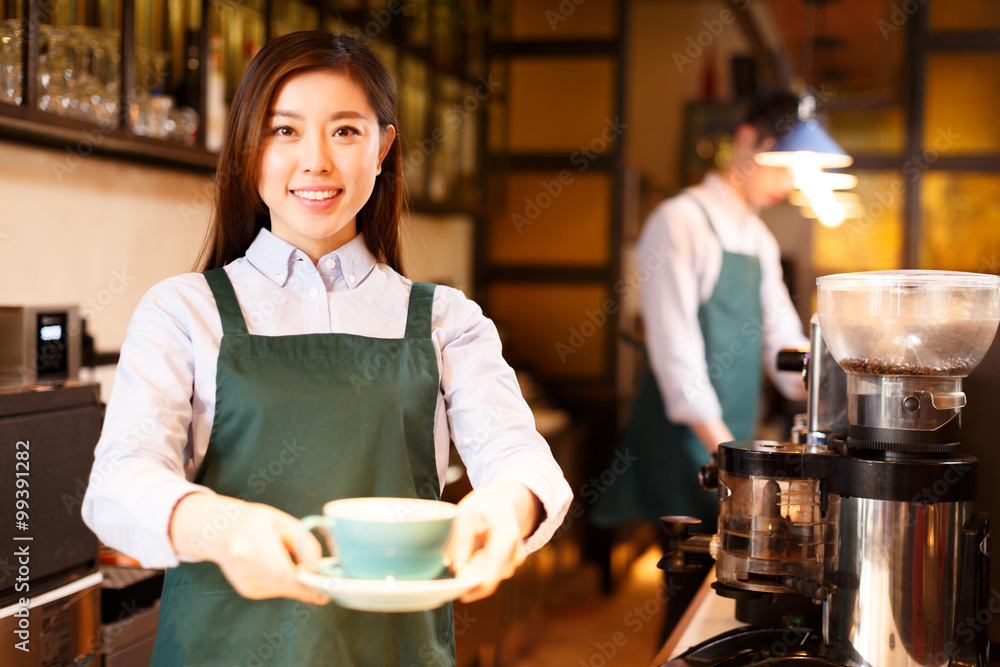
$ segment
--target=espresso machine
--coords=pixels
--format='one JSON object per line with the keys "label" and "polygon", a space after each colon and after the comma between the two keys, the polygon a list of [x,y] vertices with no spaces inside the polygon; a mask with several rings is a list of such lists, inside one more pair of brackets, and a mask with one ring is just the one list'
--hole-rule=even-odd
{"label": "espresso machine", "polygon": [[790,442],[737,442],[720,445],[717,463],[701,471],[703,486],[717,489],[721,511],[716,535],[687,534],[697,520],[681,517],[662,517],[673,549],[660,563],[665,570],[683,570],[687,554],[708,553],[716,560],[716,593],[737,599],[737,619],[756,623],[710,639],[667,662],[665,666],[822,665],[857,667],[988,667],[987,628],[1000,603],[989,598],[989,516],[971,511],[979,478],[976,458],[958,453],[961,412],[966,403],[961,381],[979,364],[992,342],[1000,322],[1000,276],[931,271],[886,271],[825,276],[818,279],[818,314],[813,318],[810,350],[797,356],[809,389],[808,413],[797,420]]}

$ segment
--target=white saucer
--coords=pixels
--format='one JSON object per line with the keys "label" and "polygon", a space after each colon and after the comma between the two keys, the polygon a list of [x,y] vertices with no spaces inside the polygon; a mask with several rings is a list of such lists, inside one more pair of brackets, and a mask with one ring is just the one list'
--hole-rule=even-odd
{"label": "white saucer", "polygon": [[357,610],[381,612],[410,612],[434,609],[463,595],[480,583],[481,577],[472,575],[459,578],[451,577],[432,580],[399,580],[387,579],[381,580],[355,579],[344,576],[329,576],[300,568],[298,572],[299,581],[328,596],[341,606]]}

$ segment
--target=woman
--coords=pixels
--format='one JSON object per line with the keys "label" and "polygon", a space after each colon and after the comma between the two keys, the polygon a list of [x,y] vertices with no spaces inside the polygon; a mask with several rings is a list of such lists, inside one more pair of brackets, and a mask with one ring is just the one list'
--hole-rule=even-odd
{"label": "woman", "polygon": [[253,59],[235,97],[217,172],[218,193],[203,274],[184,274],[155,285],[140,302],[129,326],[82,514],[102,540],[152,567],[168,567],[153,665],[279,664],[284,665],[453,664],[451,605],[426,613],[380,614],[345,610],[297,582],[296,563],[320,555],[315,539],[298,551],[299,520],[333,498],[370,496],[439,497],[451,439],[455,441],[475,489],[460,503],[448,554],[453,569],[482,572],[482,583],[466,599],[488,596],[522,562],[529,547],[547,542],[564,516],[572,495],[521,397],[513,372],[502,359],[495,327],[460,291],[408,281],[402,274],[399,224],[404,194],[394,85],[386,67],[368,47],[350,36],[305,31],[274,39]]}

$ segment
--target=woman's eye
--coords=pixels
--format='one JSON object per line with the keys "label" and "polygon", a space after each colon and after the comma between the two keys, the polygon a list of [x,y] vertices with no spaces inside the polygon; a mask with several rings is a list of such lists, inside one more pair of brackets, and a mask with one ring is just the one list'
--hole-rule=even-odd
{"label": "woman's eye", "polygon": [[292,136],[293,132],[292,128],[285,126],[279,126],[271,130],[271,134],[275,136],[280,136],[285,137]]}
{"label": "woman's eye", "polygon": [[356,128],[346,126],[337,129],[334,133],[334,136],[339,137],[346,137],[357,136],[360,134]]}

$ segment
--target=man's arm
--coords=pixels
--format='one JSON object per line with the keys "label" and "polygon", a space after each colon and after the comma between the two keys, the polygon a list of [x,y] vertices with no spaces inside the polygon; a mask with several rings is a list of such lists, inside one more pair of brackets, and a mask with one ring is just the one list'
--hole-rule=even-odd
{"label": "man's arm", "polygon": [[803,333],[802,325],[783,278],[779,246],[771,233],[762,227],[759,253],[761,264],[761,299],[763,314],[762,348],[764,369],[776,388],[789,400],[806,400],[807,394],[801,373],[784,372],[777,369],[777,353],[784,348],[809,349],[809,340]]}
{"label": "man's arm", "polygon": [[707,264],[720,263],[721,255],[717,243],[709,230],[701,228],[704,215],[693,201],[689,202],[682,197],[657,208],[646,222],[637,250],[639,276],[649,275],[641,285],[640,308],[646,332],[646,343],[650,366],[663,398],[668,418],[674,423],[689,424],[713,423],[722,420],[722,410],[709,378],[704,339],[698,317]]}
{"label": "man's arm", "polygon": [[732,441],[735,439],[730,430],[722,420],[718,419],[710,422],[701,422],[688,425],[698,438],[702,445],[710,455],[715,455],[719,444]]}

